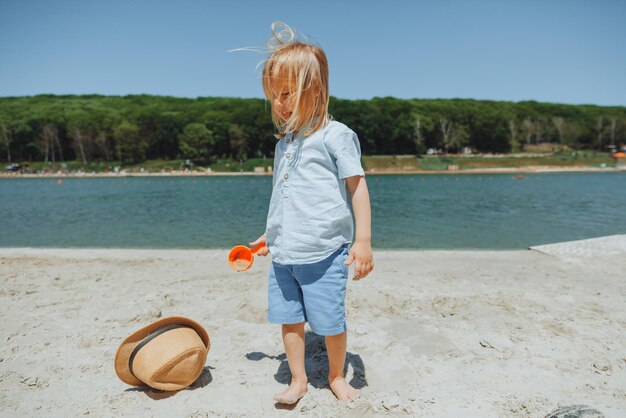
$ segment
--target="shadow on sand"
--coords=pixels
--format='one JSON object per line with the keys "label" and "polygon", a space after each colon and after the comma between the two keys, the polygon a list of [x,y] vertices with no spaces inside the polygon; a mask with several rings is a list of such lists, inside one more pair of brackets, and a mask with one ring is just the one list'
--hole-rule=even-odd
{"label": "shadow on sand", "polygon": [[[328,379],[329,366],[324,337],[316,334],[310,331],[305,331],[305,370],[310,385],[317,389],[329,388]],[[344,375],[346,375],[350,364],[353,370],[353,374],[348,383],[356,389],[360,389],[368,385],[365,375],[365,368],[361,357],[357,354],[347,352],[344,370]],[[247,359],[253,361],[257,361],[267,358],[279,361],[278,368],[274,376],[277,382],[287,385],[291,382],[291,374],[285,353],[276,356],[272,356],[262,352],[251,352],[246,354]],[[295,405],[289,405],[275,404],[278,409],[293,409]]]}
{"label": "shadow on sand", "polygon": [[[181,391],[164,391],[152,388],[148,386],[143,386],[139,387],[135,387],[124,390],[127,392],[134,392],[132,391],[142,392],[151,399],[156,400],[166,399],[175,395]],[[205,366],[203,370],[198,378],[193,384],[186,388],[181,390],[193,390],[205,387],[212,382],[213,378],[210,370],[215,368],[210,366]]]}

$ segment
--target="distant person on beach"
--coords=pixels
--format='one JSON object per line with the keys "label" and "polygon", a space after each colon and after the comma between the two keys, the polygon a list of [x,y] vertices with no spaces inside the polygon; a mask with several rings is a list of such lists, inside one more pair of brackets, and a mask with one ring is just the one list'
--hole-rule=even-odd
{"label": "distant person on beach", "polygon": [[278,132],[274,158],[273,187],[265,233],[249,245],[255,245],[264,241],[268,244],[257,254],[262,255],[273,254],[269,273],[267,318],[270,323],[282,324],[282,336],[292,379],[288,388],[273,397],[278,403],[295,404],[307,391],[307,377],[305,371],[304,323],[308,322],[312,331],[325,337],[329,363],[329,386],[339,400],[349,400],[358,397],[358,391],[346,381],[343,373],[346,356],[347,334],[345,315],[345,295],[349,266],[354,264],[354,281],[366,277],[374,268],[371,244],[371,215],[368,189],[360,162],[360,145],[356,134],[345,125],[332,119],[328,112],[329,98],[328,65],[326,55],[320,47],[297,40],[294,31],[281,21],[272,25],[273,36],[269,44],[270,54],[264,65],[262,76],[264,92],[271,105],[273,122]]}

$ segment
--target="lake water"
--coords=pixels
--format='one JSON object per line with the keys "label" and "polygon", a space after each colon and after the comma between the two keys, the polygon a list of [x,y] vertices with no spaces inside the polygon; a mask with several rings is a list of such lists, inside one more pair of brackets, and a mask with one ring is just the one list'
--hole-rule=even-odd
{"label": "lake water", "polygon": [[[271,189],[271,177],[242,176],[238,177],[107,178],[81,179],[65,178],[60,186],[55,179],[0,179],[0,246],[5,247],[227,248],[256,239],[264,230]],[[508,174],[367,176],[373,215],[373,248],[447,249],[522,249],[532,245],[626,233],[626,173],[552,173],[524,175],[522,180]]]}

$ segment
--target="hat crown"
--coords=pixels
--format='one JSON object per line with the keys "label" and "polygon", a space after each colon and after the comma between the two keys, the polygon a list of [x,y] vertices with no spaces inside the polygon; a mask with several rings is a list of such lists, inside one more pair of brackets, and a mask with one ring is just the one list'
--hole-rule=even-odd
{"label": "hat crown", "polygon": [[206,360],[207,350],[201,338],[193,328],[187,327],[181,327],[168,330],[152,339],[139,349],[132,360],[132,373],[139,379],[151,387],[162,390],[179,390],[193,383],[201,373]]}
{"label": "hat crown", "polygon": [[154,374],[148,383],[150,386],[164,390],[178,390],[192,384],[201,375],[206,359],[206,349],[198,348],[181,354],[171,366],[163,367]]}

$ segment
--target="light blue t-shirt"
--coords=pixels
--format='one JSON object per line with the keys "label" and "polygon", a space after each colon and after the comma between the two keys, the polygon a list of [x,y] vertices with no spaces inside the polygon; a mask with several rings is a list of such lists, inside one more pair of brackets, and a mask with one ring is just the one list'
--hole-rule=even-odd
{"label": "light blue t-shirt", "polygon": [[363,176],[364,172],[360,163],[360,145],[356,134],[344,124],[336,121],[331,121],[308,137],[299,134],[294,137],[290,132],[278,141],[275,149],[272,196],[268,213],[266,229],[266,242],[274,261],[280,264],[308,264],[323,260],[345,243],[352,243],[354,232],[353,220],[345,178],[358,175]]}

